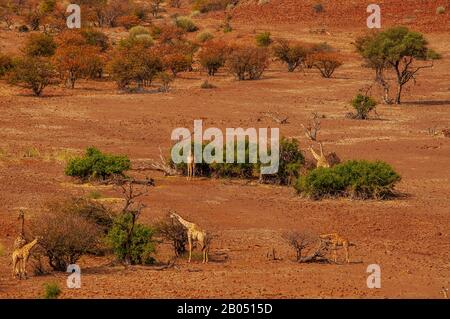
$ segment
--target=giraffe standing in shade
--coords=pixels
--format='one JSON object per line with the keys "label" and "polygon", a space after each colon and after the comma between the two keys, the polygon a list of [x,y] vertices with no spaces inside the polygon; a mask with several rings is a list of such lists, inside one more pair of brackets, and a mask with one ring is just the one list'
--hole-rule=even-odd
{"label": "giraffe standing in shade", "polygon": [[205,231],[199,228],[196,224],[186,221],[182,217],[175,213],[171,212],[169,217],[177,219],[186,229],[187,233],[189,249],[189,257],[188,262],[191,263],[192,249],[192,245],[194,241],[198,242],[201,246],[202,253],[203,257],[203,263],[208,263],[208,248],[209,250],[207,239],[207,235]]}
{"label": "giraffe standing in shade", "polygon": [[22,279],[22,277],[26,279],[27,277],[26,267],[31,251],[35,246],[38,242],[39,238],[36,238],[31,242],[18,249],[15,249],[12,255],[13,267],[13,275],[14,279],[17,275],[19,275],[19,279]]}

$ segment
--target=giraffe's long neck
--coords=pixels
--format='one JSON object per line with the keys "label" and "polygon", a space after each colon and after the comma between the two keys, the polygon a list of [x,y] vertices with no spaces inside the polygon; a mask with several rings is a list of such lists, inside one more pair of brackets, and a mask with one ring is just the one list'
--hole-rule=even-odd
{"label": "giraffe's long neck", "polygon": [[24,236],[24,217],[22,214],[21,219],[21,234],[23,238]]}
{"label": "giraffe's long neck", "polygon": [[36,239],[33,240],[33,241],[24,246],[24,250],[28,251],[28,252],[36,245],[38,240]]}
{"label": "giraffe's long neck", "polygon": [[194,226],[196,225],[185,220],[180,216],[176,216],[178,221],[185,227],[189,229],[190,228],[196,227]]}

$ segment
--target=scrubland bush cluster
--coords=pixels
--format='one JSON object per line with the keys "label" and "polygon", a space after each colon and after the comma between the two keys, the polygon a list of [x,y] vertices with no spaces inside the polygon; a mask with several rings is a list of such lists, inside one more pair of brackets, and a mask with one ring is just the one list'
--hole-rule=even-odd
{"label": "scrubland bush cluster", "polygon": [[331,168],[318,168],[311,171],[298,179],[295,187],[298,192],[314,199],[318,199],[326,197],[348,196],[353,198],[366,199],[383,199],[393,195],[394,187],[401,179],[399,175],[388,164],[379,161],[373,162],[361,160],[363,161],[348,161],[337,165]]}
{"label": "scrubland bush cluster", "polygon": [[76,157],[69,160],[65,170],[66,175],[79,178],[83,180],[94,179],[105,179],[117,175],[123,176],[125,171],[131,167],[131,163],[127,156],[105,154],[93,147],[89,147],[83,157]]}
{"label": "scrubland bush cluster", "polygon": [[[213,34],[205,31],[197,35],[195,40],[189,40],[187,34],[199,30],[192,17],[173,15],[172,21],[163,20],[159,23],[152,23],[150,14],[156,17],[162,10],[162,0],[152,0],[149,4],[136,1],[104,0],[88,0],[80,3],[83,14],[82,28],[78,30],[68,30],[65,26],[66,13],[64,5],[58,1],[50,0],[24,1],[24,5],[5,6],[0,4],[3,21],[19,17],[25,22],[24,29],[39,30],[44,32],[30,34],[20,56],[14,59],[0,53],[0,76],[6,79],[11,84],[31,89],[38,97],[48,85],[62,83],[72,90],[80,79],[109,79],[115,81],[119,89],[129,92],[141,92],[146,87],[153,86],[153,79],[160,84],[159,92],[169,91],[169,83],[181,72],[192,71],[197,62],[211,77],[223,67],[238,80],[257,80],[262,76],[269,64],[272,55],[288,66],[288,71],[292,72],[300,67],[317,68],[324,77],[330,77],[342,62],[339,54],[326,45],[316,45],[280,40],[275,44],[269,31],[256,34],[256,44],[228,44],[220,40],[213,40]],[[226,9],[237,4],[238,0],[195,0],[192,5],[194,10],[201,12]],[[119,40],[110,41],[107,35],[99,29],[109,27],[124,27],[128,32],[127,36]],[[224,33],[231,31],[231,15],[228,11],[223,28]],[[177,1],[168,3],[174,7],[179,7],[181,3]]]}
{"label": "scrubland bush cluster", "polygon": [[[204,162],[196,163],[195,169],[196,171],[196,176],[212,177],[219,178],[233,178],[254,179],[261,178],[261,182],[288,185],[294,182],[299,175],[300,169],[304,163],[304,156],[299,148],[298,141],[294,139],[281,138],[280,142],[279,153],[279,168],[276,174],[268,176],[260,176],[260,167],[262,165],[258,155],[255,159],[249,157],[253,150],[258,151],[258,146],[246,140],[244,147],[244,159],[242,163],[238,163],[238,146],[235,142],[233,154],[234,158],[233,163],[227,163],[227,150],[225,144],[222,150],[222,163],[217,162],[209,163]],[[187,167],[186,163],[176,164],[172,163],[182,174],[187,175]],[[202,152],[204,151],[207,143],[202,146]],[[192,150],[193,152],[196,144],[192,144]],[[211,156],[216,156],[214,149]]]}

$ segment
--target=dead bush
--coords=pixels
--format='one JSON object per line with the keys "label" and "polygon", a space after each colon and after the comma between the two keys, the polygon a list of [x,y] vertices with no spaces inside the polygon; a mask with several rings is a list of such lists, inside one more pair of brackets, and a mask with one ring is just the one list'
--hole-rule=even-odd
{"label": "dead bush", "polygon": [[179,223],[174,221],[173,219],[166,215],[166,218],[160,221],[155,225],[156,233],[165,240],[171,243],[175,256],[179,257],[183,255],[186,251],[187,237],[186,229]]}
{"label": "dead bush", "polygon": [[282,235],[283,239],[295,250],[296,254],[296,261],[300,263],[319,262],[328,262],[328,258],[326,257],[330,249],[328,243],[324,241],[320,240],[319,236],[310,232],[306,231],[289,231]]}
{"label": "dead bush", "polygon": [[55,270],[62,271],[66,271],[68,265],[76,263],[79,258],[83,255],[97,250],[99,246],[103,233],[101,228],[89,219],[80,214],[78,207],[69,202],[55,202],[50,204],[47,211],[41,215],[39,215],[39,219],[34,220],[31,229],[34,236],[41,236],[40,246],[43,248],[45,256],[48,258],[49,265]]}
{"label": "dead bush", "polygon": [[263,73],[269,64],[269,56],[267,48],[254,47],[250,46],[242,46],[234,46],[231,51],[228,55],[226,64],[230,73],[234,75],[238,80],[255,80],[260,79]]}

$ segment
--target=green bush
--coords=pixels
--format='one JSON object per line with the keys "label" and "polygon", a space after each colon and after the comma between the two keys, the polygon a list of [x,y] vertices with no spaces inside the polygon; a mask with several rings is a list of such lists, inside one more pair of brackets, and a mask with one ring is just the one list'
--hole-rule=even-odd
{"label": "green bush", "polygon": [[369,96],[361,94],[359,94],[351,101],[353,108],[357,111],[353,118],[360,119],[367,119],[370,112],[375,109],[376,105],[377,105],[376,101]]}
{"label": "green bush", "polygon": [[81,31],[81,35],[85,38],[87,44],[90,45],[96,46],[100,48],[101,52],[105,52],[109,47],[109,41],[108,36],[104,33],[100,31],[94,29],[88,28],[90,29],[85,29]]}
{"label": "green bush", "polygon": [[44,33],[37,33],[35,34],[31,34],[28,39],[25,45],[24,50],[25,54],[31,57],[50,57],[54,55],[57,47],[57,45],[52,36]]}
{"label": "green bush", "polygon": [[291,139],[283,138],[280,140],[279,157],[279,166],[277,174],[271,175],[263,175],[263,182],[269,182],[284,185],[289,185],[293,183],[299,176],[300,169],[305,162],[304,156],[299,148],[297,139]]}
{"label": "green bush", "polygon": [[61,290],[58,284],[56,283],[46,283],[44,286],[45,291],[44,298],[47,299],[57,299],[60,294],[61,294]]}
{"label": "green bush", "polygon": [[396,183],[400,181],[401,177],[393,170],[391,166],[381,161],[371,162],[363,160],[359,161],[353,160],[335,166],[331,168],[318,168],[299,178],[295,186],[297,191],[314,199],[318,199],[326,197],[347,196],[360,199],[383,199],[393,195],[394,187]]}
{"label": "green bush", "polygon": [[[130,212],[124,212],[116,218],[112,227],[108,234],[108,240],[118,260],[128,262],[132,264],[151,264],[155,262],[153,255],[155,251],[155,243],[152,238],[155,232],[153,229],[141,224],[134,224],[133,221],[134,215]],[[128,237],[130,232],[132,237]]]}
{"label": "green bush", "polygon": [[29,57],[27,56],[14,61],[14,67],[8,73],[7,79],[10,84],[24,87],[32,90],[35,96],[41,96],[44,88],[54,82],[55,72],[53,65],[47,59],[40,57]]}
{"label": "green bush", "polygon": [[93,147],[91,147],[86,150],[86,154],[82,157],[77,157],[69,160],[65,170],[66,175],[74,177],[78,177],[84,180],[87,179],[105,179],[114,175],[123,175],[124,171],[130,169],[131,165],[130,161],[127,156],[121,156],[105,154]]}
{"label": "green bush", "polygon": [[197,37],[197,41],[198,41],[202,43],[212,40],[214,37],[212,33],[204,31],[206,32],[199,33]]}
{"label": "green bush", "polygon": [[[249,179],[258,178],[261,166],[258,154],[257,163],[250,163],[249,153],[251,144],[247,140],[245,143],[245,163],[237,163],[237,142],[234,146],[234,163],[226,163],[226,158],[227,154],[225,144],[223,150],[223,163],[196,163],[195,168],[195,176],[223,178],[236,178]],[[291,184],[299,175],[299,171],[304,162],[304,157],[299,148],[297,140],[281,138],[280,142],[279,157],[279,168],[277,173],[269,176],[263,175],[262,181],[266,183],[275,183],[285,185]],[[187,175],[187,163],[181,163],[176,165],[172,163],[182,174]],[[202,144],[202,153],[204,149],[207,144]],[[192,145],[192,152],[194,149],[194,142]]]}
{"label": "green bush", "polygon": [[131,37],[135,37],[139,35],[146,34],[150,34],[150,31],[146,28],[142,26],[134,26],[136,27],[132,27],[129,31],[129,36]]}
{"label": "green bush", "polygon": [[255,36],[257,45],[261,47],[267,47],[272,43],[271,34],[270,32],[263,32]]}
{"label": "green bush", "polygon": [[188,17],[184,16],[179,16],[181,17],[178,17],[174,20],[175,24],[177,27],[182,29],[187,32],[194,32],[198,30],[198,28],[192,20]]}

